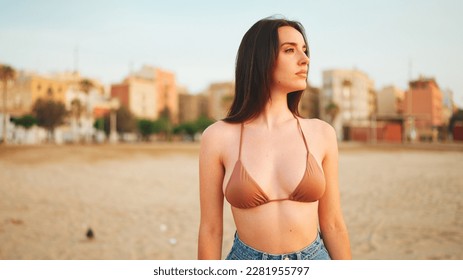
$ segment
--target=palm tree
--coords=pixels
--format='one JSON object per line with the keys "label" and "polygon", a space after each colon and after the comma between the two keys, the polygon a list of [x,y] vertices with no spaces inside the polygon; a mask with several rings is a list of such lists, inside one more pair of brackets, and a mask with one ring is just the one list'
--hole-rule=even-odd
{"label": "palm tree", "polygon": [[335,119],[337,116],[339,112],[339,107],[335,102],[331,101],[327,104],[325,108],[325,112],[329,117],[330,115],[330,123],[333,124],[334,124]]}
{"label": "palm tree", "polygon": [[86,106],[85,106],[87,113],[88,111],[88,97],[90,92],[95,86],[93,82],[90,80],[85,78],[79,81],[79,88],[81,91],[85,93],[86,97]]}
{"label": "palm tree", "polygon": [[[352,82],[349,80],[343,80],[342,85],[343,91],[347,90],[347,94],[346,92],[343,92],[343,96],[344,100],[343,99],[343,104],[348,104],[349,106],[349,122],[351,126],[353,122],[353,110],[352,105],[353,107],[353,103],[352,98],[353,100],[352,93],[353,95],[352,88]],[[345,99],[347,98],[348,100]]]}
{"label": "palm tree", "polygon": [[80,121],[83,109],[82,103],[81,102],[78,98],[74,98],[71,102],[71,108],[70,112],[74,123],[73,124],[73,128],[74,138],[75,136],[74,141],[80,141],[80,135],[78,129],[79,126],[80,128]]}
{"label": "palm tree", "polygon": [[[83,92],[85,93],[86,97],[85,108],[84,113],[85,111],[85,117],[88,121],[90,113],[89,110],[89,94],[90,92],[95,86],[93,82],[90,80],[85,78],[79,81],[79,89]],[[86,141],[89,141],[90,136],[88,131],[86,131]]]}
{"label": "palm tree", "polygon": [[3,89],[3,133],[2,131],[3,139],[3,143],[7,144],[7,126],[9,121],[7,119],[7,85],[10,80],[12,81],[14,80],[16,75],[16,71],[11,66],[7,65],[0,65],[0,80],[2,81]]}

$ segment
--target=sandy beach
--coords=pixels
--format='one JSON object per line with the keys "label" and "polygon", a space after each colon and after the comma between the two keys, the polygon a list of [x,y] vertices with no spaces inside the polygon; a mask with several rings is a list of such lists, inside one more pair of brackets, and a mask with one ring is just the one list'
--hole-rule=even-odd
{"label": "sandy beach", "polygon": [[[0,147],[0,259],[192,259],[196,258],[197,235],[199,219],[198,172],[198,160],[199,144],[153,144],[70,146],[14,146]],[[386,146],[340,145],[339,171],[342,206],[349,231],[354,259],[463,259],[463,149],[413,149],[397,146]],[[235,230],[228,203],[225,203],[224,254],[230,247]],[[89,240],[85,235],[88,226],[93,229],[96,238]]]}

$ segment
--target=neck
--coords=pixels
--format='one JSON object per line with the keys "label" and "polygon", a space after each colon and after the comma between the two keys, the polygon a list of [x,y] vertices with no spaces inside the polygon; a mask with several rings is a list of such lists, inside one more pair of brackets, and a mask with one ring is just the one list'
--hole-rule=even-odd
{"label": "neck", "polygon": [[271,130],[278,127],[289,120],[294,120],[294,114],[289,110],[287,102],[287,94],[272,94],[271,99],[268,101],[264,110],[253,122],[257,124],[264,125],[267,129]]}

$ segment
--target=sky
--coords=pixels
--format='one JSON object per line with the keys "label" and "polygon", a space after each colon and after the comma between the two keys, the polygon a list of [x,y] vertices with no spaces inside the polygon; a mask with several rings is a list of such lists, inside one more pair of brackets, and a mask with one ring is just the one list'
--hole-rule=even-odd
{"label": "sky", "polygon": [[0,63],[12,65],[15,69],[33,71],[43,74],[66,71],[78,70],[84,77],[95,78],[106,84],[119,83],[132,71],[136,71],[144,65],[150,65],[174,72],[178,83],[194,94],[204,90],[213,82],[233,81],[236,53],[244,33],[257,21],[268,16],[277,15],[301,22],[306,29],[311,57],[309,80],[312,86],[322,87],[322,72],[331,69],[355,69],[365,72],[374,82],[377,90],[392,84],[403,90],[407,89],[409,80],[422,76],[435,78],[441,89],[452,91],[457,105],[463,107],[463,72],[459,69],[463,64],[463,0],[411,0],[407,1],[389,0],[290,1],[286,0],[186,1],[175,0],[165,1],[116,1],[81,0],[77,1],[47,0],[37,1],[23,0],[0,0]]}

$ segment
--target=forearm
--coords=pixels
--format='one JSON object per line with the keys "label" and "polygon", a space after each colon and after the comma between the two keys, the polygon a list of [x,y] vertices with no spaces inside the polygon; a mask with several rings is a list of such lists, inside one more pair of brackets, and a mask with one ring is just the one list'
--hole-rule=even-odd
{"label": "forearm", "polygon": [[329,253],[331,258],[335,260],[341,260],[352,259],[349,237],[348,232],[346,228],[339,229],[329,229],[321,230],[322,238],[323,236],[323,241]]}
{"label": "forearm", "polygon": [[216,229],[218,230],[210,230],[200,227],[198,239],[198,260],[220,260],[222,253],[222,241],[223,235],[222,230]]}

